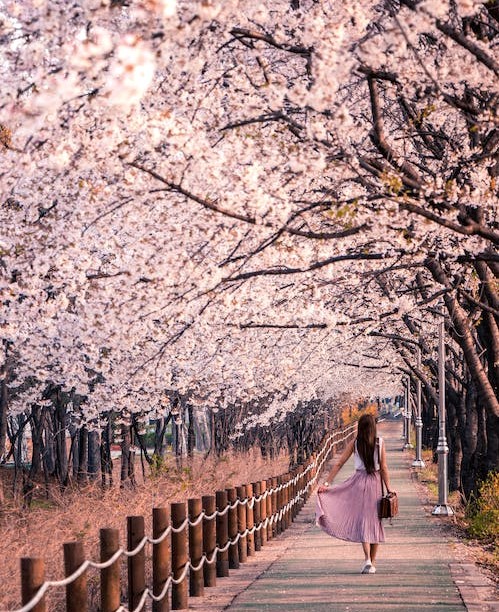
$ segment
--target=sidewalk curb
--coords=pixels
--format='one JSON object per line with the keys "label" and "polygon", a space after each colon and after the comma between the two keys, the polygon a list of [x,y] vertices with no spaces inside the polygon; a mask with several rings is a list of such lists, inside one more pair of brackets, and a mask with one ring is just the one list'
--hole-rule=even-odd
{"label": "sidewalk curb", "polygon": [[496,596],[496,590],[495,585],[492,580],[485,576],[474,563],[461,563],[457,562],[449,564],[452,578],[458,589],[468,612],[499,612],[499,602]]}
{"label": "sidewalk curb", "polygon": [[[467,561],[457,561],[449,563],[449,567],[452,579],[457,588],[465,606],[468,612],[499,612],[499,602],[497,585],[484,573],[476,563]],[[423,484],[419,481],[416,470],[409,463],[408,468],[410,478],[423,510],[430,520],[435,521],[444,536],[448,541],[464,547],[465,543],[457,536],[450,536],[445,529],[445,522],[450,519],[443,517],[438,518],[430,515],[427,507],[430,502]]]}

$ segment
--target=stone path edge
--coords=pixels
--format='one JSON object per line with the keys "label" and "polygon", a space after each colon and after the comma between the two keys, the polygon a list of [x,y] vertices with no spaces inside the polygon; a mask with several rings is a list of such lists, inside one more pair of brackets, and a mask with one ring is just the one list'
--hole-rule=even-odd
{"label": "stone path edge", "polygon": [[253,579],[246,584],[237,592],[231,600],[222,610],[223,611],[229,609],[234,600],[242,593],[252,586],[274,563],[283,557],[283,556],[292,545],[294,543],[294,539],[302,536],[305,531],[311,526],[306,523],[295,523],[297,529],[290,528],[293,532],[284,533],[281,541],[284,546],[280,546],[278,551],[272,557],[258,573]]}
{"label": "stone path edge", "polygon": [[286,531],[267,542],[254,556],[248,557],[247,562],[241,565],[239,570],[230,573],[229,577],[217,579],[217,584],[214,588],[206,589],[203,598],[189,598],[189,610],[196,610],[200,612],[222,612],[230,608],[235,599],[249,588],[277,561],[292,547],[296,539],[300,538],[311,525],[298,519]]}

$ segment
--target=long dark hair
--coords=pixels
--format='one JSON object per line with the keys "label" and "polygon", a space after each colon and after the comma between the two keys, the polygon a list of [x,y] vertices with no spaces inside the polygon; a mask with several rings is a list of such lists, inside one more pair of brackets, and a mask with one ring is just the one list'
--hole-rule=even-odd
{"label": "long dark hair", "polygon": [[375,471],[374,455],[376,440],[376,422],[374,416],[370,414],[363,414],[358,421],[357,436],[357,450],[364,464],[368,474],[373,474]]}

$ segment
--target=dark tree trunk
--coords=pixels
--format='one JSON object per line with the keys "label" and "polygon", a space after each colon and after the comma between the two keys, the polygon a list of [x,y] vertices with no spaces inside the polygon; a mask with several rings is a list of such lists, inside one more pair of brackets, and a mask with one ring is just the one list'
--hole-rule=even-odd
{"label": "dark tree trunk", "polygon": [[212,409],[210,411],[210,445],[208,454],[212,452],[217,453],[216,432],[216,416]]}
{"label": "dark tree trunk", "polygon": [[54,442],[56,453],[56,460],[55,471],[61,484],[66,486],[68,481],[68,462],[66,442],[66,421],[67,397],[63,397],[60,388],[57,391],[53,400],[55,408],[53,415],[54,427],[55,433]]}
{"label": "dark tree trunk", "polygon": [[56,464],[56,447],[53,432],[53,423],[51,418],[47,415],[47,418],[44,419],[44,437],[43,460],[44,468],[47,478],[52,476],[55,474]]}
{"label": "dark tree trunk", "polygon": [[111,421],[108,415],[106,424],[102,432],[102,439],[100,448],[101,456],[101,482],[103,488],[111,487],[113,483],[113,465],[111,455],[111,438],[112,432],[111,425]]}
{"label": "dark tree trunk", "polygon": [[[496,395],[499,395],[498,383],[499,379],[499,330],[496,319],[492,313],[486,312],[478,328],[480,339],[482,343],[486,348],[488,375]],[[495,471],[499,469],[499,418],[492,414],[488,413],[486,419],[485,435],[486,439],[486,456],[484,468],[485,471]],[[491,283],[487,283],[485,293],[494,307],[498,306],[491,288]]]}
{"label": "dark tree trunk", "polygon": [[88,478],[88,429],[84,426],[80,428],[78,438],[79,436],[78,453],[78,482],[82,483],[86,483]]}
{"label": "dark tree trunk", "polygon": [[100,446],[101,448],[100,440],[100,436],[98,431],[90,431],[88,434],[88,475],[91,480],[95,480],[98,478],[100,463],[100,453],[101,455]]}
{"label": "dark tree trunk", "polygon": [[164,453],[164,440],[166,429],[166,423],[164,417],[156,420],[155,426],[154,449],[154,456],[162,457]]}
{"label": "dark tree trunk", "polygon": [[135,486],[135,479],[134,466],[135,454],[133,450],[132,429],[130,425],[122,425],[122,432],[121,455],[121,487],[131,487]]}
{"label": "dark tree trunk", "polygon": [[72,467],[72,473],[74,481],[77,481],[78,477],[79,469],[79,430],[74,429],[71,434],[71,445]]}
{"label": "dark tree trunk", "polygon": [[134,488],[136,484],[135,471],[135,457],[136,459],[135,448],[136,446],[134,432],[132,427],[129,427],[130,437],[130,445],[128,465],[128,480]]}
{"label": "dark tree trunk", "polygon": [[9,370],[8,350],[6,347],[5,352],[5,363],[0,373],[0,463],[3,461],[6,451],[7,432],[8,422],[7,413],[8,415],[8,392]]}
{"label": "dark tree trunk", "polygon": [[488,470],[487,453],[487,412],[482,404],[477,404],[478,416],[478,429],[477,442],[476,465],[476,469],[477,471],[475,481],[475,488],[477,488],[479,481],[484,479],[487,475]]}
{"label": "dark tree trunk", "polygon": [[468,387],[465,385],[462,392],[456,407],[457,425],[459,432],[459,443],[461,459],[459,466],[459,490],[464,493],[463,474],[466,465],[466,461],[469,460],[469,452],[467,451],[466,424],[467,420],[466,409],[466,397],[468,393]]}
{"label": "dark tree trunk", "polygon": [[478,439],[478,412],[476,406],[476,394],[474,384],[470,379],[468,385],[466,399],[466,424],[463,448],[463,467],[461,477],[464,494],[467,500],[474,488],[475,480],[475,457],[477,449]]}
{"label": "dark tree trunk", "polygon": [[449,487],[450,491],[454,491],[460,489],[460,477],[462,457],[461,440],[461,431],[460,433],[456,405],[452,402],[448,402],[447,407],[447,414],[448,418],[447,425],[447,430],[449,438],[449,445],[450,449],[449,456]]}
{"label": "dark tree trunk", "polygon": [[188,418],[187,445],[187,452],[188,456],[192,458],[195,447],[196,440],[195,439],[194,414],[194,410],[192,405],[189,402],[187,406]]}
{"label": "dark tree trunk", "polygon": [[129,469],[130,447],[130,429],[127,425],[122,425],[121,432],[122,439],[121,444],[121,486],[125,486],[125,484],[128,478]]}
{"label": "dark tree trunk", "polygon": [[37,405],[33,405],[31,409],[31,423],[32,445],[32,453],[30,470],[29,475],[30,480],[34,482],[41,474],[42,461],[41,460],[42,438],[44,414],[43,409]]}
{"label": "dark tree trunk", "polygon": [[499,471],[499,419],[489,414],[487,416],[486,428],[487,434],[487,450],[486,471]]}

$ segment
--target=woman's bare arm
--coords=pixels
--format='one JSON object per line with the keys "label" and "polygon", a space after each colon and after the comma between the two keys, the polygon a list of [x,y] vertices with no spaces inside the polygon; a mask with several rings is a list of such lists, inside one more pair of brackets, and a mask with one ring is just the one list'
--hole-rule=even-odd
{"label": "woman's bare arm", "polygon": [[380,474],[383,481],[387,490],[387,492],[391,492],[390,479],[387,465],[386,460],[386,456],[385,445],[383,444],[381,445],[380,462]]}
{"label": "woman's bare arm", "polygon": [[[338,460],[332,468],[326,477],[326,482],[331,482],[352,454],[353,453],[355,441],[353,440],[348,443]],[[327,490],[327,486],[321,485],[318,489],[319,493],[323,492]]]}

